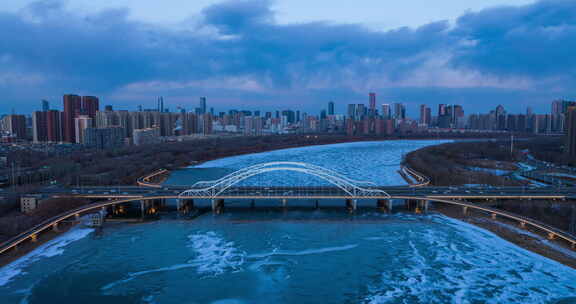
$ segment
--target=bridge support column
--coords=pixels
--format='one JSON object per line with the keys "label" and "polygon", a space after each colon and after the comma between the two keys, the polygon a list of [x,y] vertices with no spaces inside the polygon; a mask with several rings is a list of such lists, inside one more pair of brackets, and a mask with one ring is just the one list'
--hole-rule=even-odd
{"label": "bridge support column", "polygon": [[80,218],[80,214],[76,213],[75,215],[75,219],[77,222]]}
{"label": "bridge support column", "polygon": [[526,229],[526,223],[524,222],[520,222],[520,228],[525,229]]}
{"label": "bridge support column", "polygon": [[253,209],[255,208],[255,201],[257,200],[253,199],[252,198],[250,207]]}
{"label": "bridge support column", "polygon": [[465,206],[463,208],[463,214],[464,216],[468,216],[468,208],[469,207]]}
{"label": "bridge support column", "polygon": [[52,226],[52,230],[55,232],[59,232],[59,230],[58,223],[54,223]]}
{"label": "bridge support column", "polygon": [[497,215],[496,213],[492,213],[491,216],[491,217],[494,221],[495,219],[496,221]]}
{"label": "bridge support column", "polygon": [[315,209],[319,209],[319,200],[315,200]]}
{"label": "bridge support column", "polygon": [[378,199],[377,202],[377,206],[381,211],[385,211],[389,213],[393,212],[392,211],[392,201],[389,199]]}
{"label": "bridge support column", "polygon": [[224,205],[224,200],[222,199],[213,199],[212,202],[212,210],[215,214],[219,214],[222,213]]}
{"label": "bridge support column", "polygon": [[574,204],[572,204],[571,209],[571,217],[569,229],[569,232],[573,234],[576,234],[576,208]]}
{"label": "bridge support column", "polygon": [[179,199],[177,200],[178,206],[178,211],[183,213],[187,213],[194,208],[194,200],[192,199]]}
{"label": "bridge support column", "polygon": [[422,201],[418,201],[418,209],[419,209],[421,213],[427,213],[429,208],[429,201],[427,200],[420,200]]}
{"label": "bridge support column", "polygon": [[38,237],[37,234],[32,234],[30,237],[32,242],[34,243],[37,242]]}
{"label": "bridge support column", "polygon": [[550,232],[549,234],[548,232],[548,239],[550,240],[554,240],[556,236],[556,234]]}
{"label": "bridge support column", "polygon": [[355,199],[346,199],[346,206],[349,211],[352,212],[356,211],[357,207],[357,200]]}
{"label": "bridge support column", "polygon": [[285,208],[287,207],[287,199],[282,199],[282,207]]}

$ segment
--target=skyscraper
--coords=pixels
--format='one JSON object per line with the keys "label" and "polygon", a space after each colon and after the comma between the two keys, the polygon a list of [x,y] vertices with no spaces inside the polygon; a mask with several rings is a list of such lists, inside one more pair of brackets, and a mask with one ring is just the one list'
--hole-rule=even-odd
{"label": "skyscraper", "polygon": [[396,119],[403,120],[406,118],[406,114],[405,105],[401,103],[395,103],[393,104],[394,108],[394,118]]}
{"label": "skyscraper", "polygon": [[198,114],[206,114],[207,107],[206,102],[206,97],[200,97],[200,106],[199,104],[200,113]]}
{"label": "skyscraper", "polygon": [[93,119],[95,119],[96,115],[96,112],[100,111],[99,110],[99,100],[97,97],[91,96],[83,96],[82,99],[82,114],[86,115]]}
{"label": "skyscraper", "polygon": [[438,117],[443,116],[447,114],[446,105],[447,104],[439,104],[438,107]]}
{"label": "skyscraper", "polygon": [[330,101],[328,104],[328,115],[332,115],[331,116],[335,114],[335,105],[333,101]]}
{"label": "skyscraper", "polygon": [[382,104],[382,118],[386,120],[391,118],[391,108],[390,104]]}
{"label": "skyscraper", "polygon": [[93,123],[93,119],[86,115],[81,115],[76,118],[75,119],[75,142],[79,144],[83,144],[84,140],[85,130],[92,127]]}
{"label": "skyscraper", "polygon": [[347,113],[349,118],[355,119],[356,111],[356,105],[354,104],[349,104],[348,107],[348,113]]}
{"label": "skyscraper", "polygon": [[430,108],[423,104],[421,105],[420,106],[420,123],[423,124],[429,125],[430,123],[429,116],[428,116],[430,112]]}
{"label": "skyscraper", "polygon": [[366,114],[366,108],[364,104],[357,104],[356,109],[356,119],[360,120],[364,119],[363,118]]}
{"label": "skyscraper", "polygon": [[63,126],[62,121],[63,115],[61,111],[55,110],[50,110],[46,112],[47,128],[47,141],[52,142],[59,142],[63,141]]}
{"label": "skyscraper", "polygon": [[4,130],[12,134],[18,139],[26,139],[27,135],[26,129],[26,117],[23,115],[17,115],[13,114],[9,115],[3,117],[1,125],[2,125]]}
{"label": "skyscraper", "polygon": [[568,155],[572,160],[576,158],[576,106],[572,106],[567,108],[567,121],[566,125],[567,129],[566,142],[566,151]]}
{"label": "skyscraper", "polygon": [[376,93],[369,93],[369,116],[374,116],[376,112]]}
{"label": "skyscraper", "polygon": [[64,110],[62,115],[63,133],[63,141],[67,142],[72,143],[76,142],[75,121],[74,119],[81,113],[81,96],[68,94],[63,96]]}
{"label": "skyscraper", "polygon": [[47,133],[48,129],[47,122],[47,111],[35,111],[32,115],[32,133],[34,142],[46,142],[48,137]]}

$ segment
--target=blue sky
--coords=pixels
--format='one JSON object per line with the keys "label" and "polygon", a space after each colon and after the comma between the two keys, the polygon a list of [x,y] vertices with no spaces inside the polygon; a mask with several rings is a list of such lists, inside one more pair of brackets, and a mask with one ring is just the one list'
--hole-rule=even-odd
{"label": "blue sky", "polygon": [[100,96],[104,104],[112,104],[124,109],[134,109],[139,105],[152,108],[157,96],[165,96],[166,104],[191,109],[196,106],[199,96],[208,96],[208,103],[218,111],[233,108],[261,109],[296,108],[313,113],[318,112],[332,99],[340,112],[345,111],[345,104],[366,102],[369,90],[378,93],[378,103],[405,102],[414,115],[418,104],[459,103],[470,113],[487,110],[501,103],[513,112],[524,111],[528,105],[541,112],[548,111],[552,98],[576,98],[576,1],[570,0],[453,0],[356,1],[300,0],[168,1],[116,0],[33,1],[23,0],[3,0],[0,4],[0,105],[0,112],[29,112],[38,108],[41,99],[49,99],[55,107],[61,107],[61,95],[70,92]]}

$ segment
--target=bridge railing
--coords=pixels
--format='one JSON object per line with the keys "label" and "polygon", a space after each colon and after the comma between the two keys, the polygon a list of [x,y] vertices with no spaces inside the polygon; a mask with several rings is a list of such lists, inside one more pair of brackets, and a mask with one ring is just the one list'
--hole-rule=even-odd
{"label": "bridge railing", "polygon": [[404,165],[401,169],[406,173],[413,177],[416,181],[417,183],[409,185],[411,187],[422,187],[430,185],[430,179],[425,175],[409,167]]}
{"label": "bridge railing", "polygon": [[155,177],[159,175],[168,173],[169,171],[165,169],[160,169],[156,171],[147,175],[141,177],[137,179],[137,184],[140,186],[145,187],[156,188],[160,188],[163,186],[160,184],[151,182],[150,180]]}

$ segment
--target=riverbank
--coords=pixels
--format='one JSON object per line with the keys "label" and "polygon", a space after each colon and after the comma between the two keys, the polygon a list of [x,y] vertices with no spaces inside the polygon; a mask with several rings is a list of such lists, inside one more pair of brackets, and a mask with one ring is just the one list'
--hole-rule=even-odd
{"label": "riverbank", "polygon": [[65,225],[60,224],[58,231],[51,230],[47,230],[39,234],[37,238],[36,242],[28,241],[21,243],[16,250],[12,250],[5,254],[0,255],[0,268],[4,267],[22,258],[37,249],[41,246],[65,234],[78,225],[77,223],[70,222]]}
{"label": "riverbank", "polygon": [[471,212],[465,217],[460,207],[443,205],[436,203],[433,210],[438,212],[448,217],[465,222],[489,231],[510,242],[524,249],[556,261],[572,268],[576,269],[576,250],[573,250],[563,243],[558,241],[553,241],[547,240],[545,235],[536,230],[528,228],[523,229],[517,226],[517,223],[500,218],[495,220],[488,215],[477,212]]}

